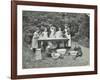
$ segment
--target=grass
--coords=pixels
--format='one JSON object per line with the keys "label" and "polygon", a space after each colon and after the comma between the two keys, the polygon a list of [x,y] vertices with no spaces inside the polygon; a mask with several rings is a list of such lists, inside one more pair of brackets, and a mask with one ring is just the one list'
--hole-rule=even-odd
{"label": "grass", "polygon": [[[55,67],[67,67],[78,66],[82,66],[89,65],[89,54],[90,56],[89,52],[89,48],[85,47],[81,45],[80,45],[82,49],[83,54],[82,57],[75,58],[77,59],[75,60],[72,58],[76,57],[71,55],[68,56],[67,52],[64,57],[65,58],[60,58],[56,59],[56,60],[50,57],[48,57],[47,58],[46,53],[42,52],[42,60],[37,60],[39,61],[35,60],[35,53],[33,53],[33,51],[26,45],[28,44],[24,44],[23,47],[23,51],[22,56],[23,54],[22,58],[23,62],[22,60],[23,64],[22,64],[24,69],[33,68],[40,68]],[[72,49],[74,47],[75,43],[76,42],[72,42]],[[67,50],[68,52],[68,49]]]}

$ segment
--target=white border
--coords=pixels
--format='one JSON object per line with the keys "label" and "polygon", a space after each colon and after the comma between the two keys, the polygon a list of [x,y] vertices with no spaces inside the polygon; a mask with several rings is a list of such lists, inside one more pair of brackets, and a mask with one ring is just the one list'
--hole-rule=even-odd
{"label": "white border", "polygon": [[[67,8],[53,7],[33,6],[17,5],[17,75],[21,75],[36,74],[41,74],[50,73],[54,73],[69,72],[73,72],[88,71],[94,71],[94,10],[92,9],[85,9],[71,8]],[[89,13],[90,15],[90,35],[91,33],[90,38],[90,65],[88,66],[70,67],[63,67],[57,68],[59,67],[55,68],[43,68],[35,69],[37,68],[33,69],[22,69],[22,12],[23,10],[30,11],[44,11],[48,12],[46,11],[51,12],[63,12],[78,13]]]}

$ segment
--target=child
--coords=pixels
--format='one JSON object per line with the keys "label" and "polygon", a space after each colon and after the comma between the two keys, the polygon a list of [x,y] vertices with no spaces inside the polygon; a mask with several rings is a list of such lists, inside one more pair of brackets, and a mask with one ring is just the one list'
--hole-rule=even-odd
{"label": "child", "polygon": [[36,32],[35,31],[32,39],[32,47],[34,54],[36,50],[37,47],[38,49],[38,43],[39,33],[38,35],[39,29],[37,29]]}
{"label": "child", "polygon": [[75,46],[74,50],[78,52],[77,53],[74,59],[74,61],[77,57],[81,57],[83,54],[81,48],[78,44],[75,44]]}
{"label": "child", "polygon": [[46,27],[42,33],[42,38],[46,39],[47,37],[48,39],[48,34],[47,29]]}
{"label": "child", "polygon": [[[47,29],[46,27],[42,33],[42,37],[43,39],[47,39],[48,38],[48,34]],[[44,52],[47,45],[47,42],[45,41],[40,44],[43,45],[43,46]]]}
{"label": "child", "polygon": [[62,32],[60,27],[59,27],[57,32],[56,33],[56,38],[62,38]]}
{"label": "child", "polygon": [[[57,32],[56,33],[56,38],[61,39],[63,36],[62,32],[60,27],[59,27]],[[57,48],[61,47],[60,46],[61,41],[57,41],[57,45],[58,43]]]}
{"label": "child", "polygon": [[50,29],[50,33],[51,32],[49,37],[51,38],[55,38],[56,37],[55,34],[56,28],[55,27],[51,27]]}
{"label": "child", "polygon": [[47,55],[51,57],[51,54],[53,51],[54,53],[57,46],[55,43],[49,42],[48,43],[48,44],[46,48],[46,51]]}
{"label": "child", "polygon": [[68,40],[67,48],[68,46],[70,49],[71,45],[71,36],[69,32],[68,33],[68,29],[65,29],[65,36]]}

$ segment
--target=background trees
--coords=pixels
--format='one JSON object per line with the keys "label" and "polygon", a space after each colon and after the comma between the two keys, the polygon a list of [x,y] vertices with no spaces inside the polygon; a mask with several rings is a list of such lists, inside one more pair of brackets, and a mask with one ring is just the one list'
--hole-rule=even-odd
{"label": "background trees", "polygon": [[51,25],[55,26],[56,28],[61,27],[63,31],[65,25],[67,24],[68,27],[69,25],[71,36],[72,36],[72,40],[77,42],[84,46],[89,47],[89,26],[90,28],[89,21],[89,14],[79,13],[66,13],[62,12],[64,13],[60,12],[43,12],[35,11],[37,12],[33,11],[23,11],[23,39],[26,43],[30,44],[31,43],[31,39],[33,34],[37,27],[39,27],[42,31],[44,27],[47,27],[49,29]]}

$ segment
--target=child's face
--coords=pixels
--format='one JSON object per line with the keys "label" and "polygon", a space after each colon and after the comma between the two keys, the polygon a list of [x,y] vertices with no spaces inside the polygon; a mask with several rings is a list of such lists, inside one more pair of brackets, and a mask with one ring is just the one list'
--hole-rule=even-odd
{"label": "child's face", "polygon": [[67,26],[64,27],[67,28]]}
{"label": "child's face", "polygon": [[52,26],[51,31],[55,31],[54,26],[53,28]]}
{"label": "child's face", "polygon": [[61,31],[61,28],[59,28],[59,31]]}

